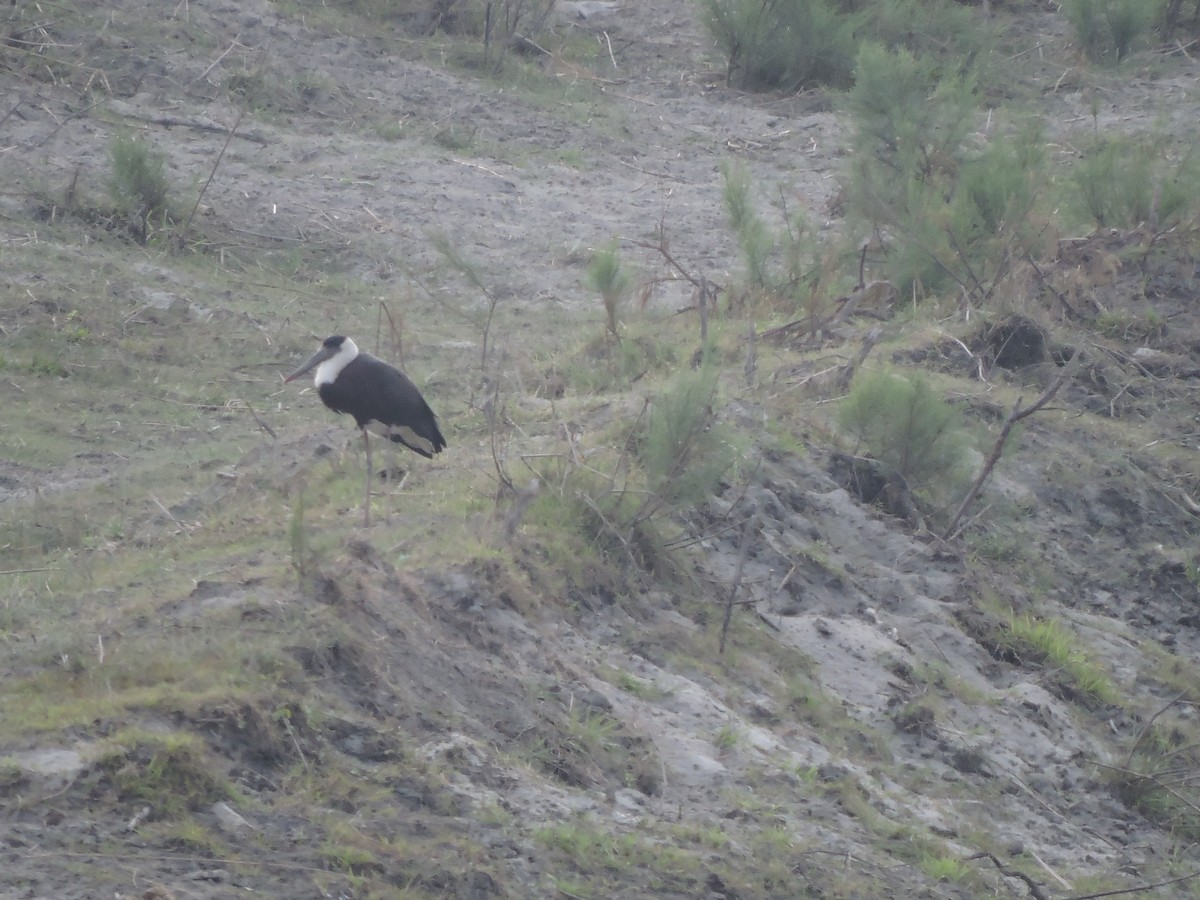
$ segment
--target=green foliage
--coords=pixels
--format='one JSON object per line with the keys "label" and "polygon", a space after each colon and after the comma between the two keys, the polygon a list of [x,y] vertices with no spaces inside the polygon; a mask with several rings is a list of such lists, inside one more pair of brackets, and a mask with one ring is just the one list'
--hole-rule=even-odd
{"label": "green foliage", "polygon": [[748,282],[755,287],[766,290],[769,281],[768,270],[769,261],[775,245],[774,239],[759,216],[750,196],[750,177],[744,165],[722,160],[723,190],[722,194],[731,225],[746,263]]}
{"label": "green foliage", "polygon": [[[576,541],[605,559],[625,561],[622,578],[635,571],[669,576],[678,571],[671,544],[677,531],[670,521],[676,513],[713,495],[742,452],[738,436],[719,421],[714,412],[718,372],[711,360],[698,369],[685,372],[660,394],[647,400],[635,418],[627,424],[622,423],[604,441],[612,450],[590,456],[585,466],[568,457],[548,466],[539,476],[550,488],[537,498],[528,519],[546,524],[564,545]],[[566,551],[579,561],[579,546]]]}
{"label": "green foliage", "polygon": [[723,198],[732,229],[738,241],[746,267],[747,287],[754,293],[775,298],[787,298],[790,308],[800,302],[810,300],[820,281],[821,266],[818,246],[805,219],[797,214],[780,233],[773,233],[761,218],[751,196],[751,181],[746,168],[738,162],[722,161],[721,168],[723,183]]}
{"label": "green foliage", "polygon": [[315,560],[313,550],[310,545],[308,527],[305,520],[306,506],[302,488],[297,493],[288,528],[292,565],[297,574],[299,584],[302,588],[313,573]]}
{"label": "green foliage", "polygon": [[904,50],[955,70],[967,65],[978,65],[988,42],[988,30],[981,27],[970,10],[953,0],[891,0],[885,3],[867,3],[850,0],[701,0],[701,12],[708,30],[727,59],[727,82],[747,90],[795,90],[818,85],[847,86],[854,80],[854,58],[863,41],[872,41],[891,50]]}
{"label": "green foliage", "polygon": [[1000,636],[1000,640],[1020,656],[1055,670],[1055,680],[1060,688],[1087,701],[1109,704],[1117,702],[1119,695],[1111,680],[1104,670],[1090,659],[1073,633],[1060,622],[1054,619],[1012,615],[1007,622],[1007,634]]}
{"label": "green foliage", "polygon": [[963,881],[971,875],[971,868],[965,863],[955,857],[926,854],[921,857],[918,864],[923,873],[935,881],[956,883]]}
{"label": "green foliage", "polygon": [[1127,57],[1157,21],[1162,19],[1166,3],[1162,0],[1068,0],[1063,7],[1075,33],[1076,43],[1092,62],[1117,64]]}
{"label": "green foliage", "polygon": [[921,375],[903,376],[885,369],[861,372],[855,379],[850,392],[839,409],[839,422],[891,476],[900,476],[914,489],[940,481],[952,480],[959,475],[965,462],[966,437],[958,411],[935,394],[925,379]]}
{"label": "green foliage", "polygon": [[1100,313],[1096,318],[1093,326],[1097,332],[1110,338],[1141,343],[1161,338],[1166,332],[1166,322],[1152,307],[1140,314],[1127,310],[1111,310]]}
{"label": "green foliage", "polygon": [[181,733],[159,733],[127,728],[107,740],[108,748],[98,761],[98,767],[103,771],[122,802],[138,801],[151,805],[156,818],[178,816],[187,811],[194,811],[231,796],[229,786],[218,778],[207,762],[203,744],[192,735]]}
{"label": "green foliage", "polygon": [[165,155],[153,149],[139,136],[116,135],[109,146],[110,173],[108,188],[119,212],[136,218],[141,224],[143,242],[148,232],[148,225],[153,220],[166,222],[170,217],[170,188],[167,176]]}
{"label": "green foliage", "polygon": [[644,700],[660,699],[668,694],[653,684],[643,680],[625,670],[602,667],[600,672],[604,678],[626,693]]}
{"label": "green foliage", "polygon": [[35,354],[25,368],[32,374],[50,376],[61,378],[67,378],[70,374],[69,370],[57,359],[51,359]]}
{"label": "green foliage", "polygon": [[615,338],[619,339],[619,306],[628,293],[632,283],[632,277],[620,260],[617,241],[615,239],[594,252],[585,273],[585,279],[588,286],[600,294],[604,303],[608,331]]}
{"label": "green foliage", "polygon": [[727,82],[744,90],[763,91],[776,90],[793,91],[818,85],[845,86],[851,81],[855,48],[854,32],[860,18],[841,12],[827,0],[701,0],[701,11],[706,27],[727,59]]}
{"label": "green foliage", "polygon": [[533,39],[545,26],[555,4],[555,0],[471,0],[466,5],[466,17],[478,23],[483,43],[485,60],[495,73],[499,71],[509,50],[525,40]]}
{"label": "green foliage", "polygon": [[627,390],[630,385],[650,373],[668,370],[678,364],[679,356],[676,346],[662,339],[661,330],[651,333],[651,329],[643,323],[634,322],[626,325],[622,341],[616,342],[602,338],[594,339],[571,354],[555,367],[555,371],[563,377],[573,391],[590,394]]}
{"label": "green foliage", "polygon": [[937,62],[927,57],[919,57],[904,49],[892,50],[875,43],[865,43],[857,55],[855,84],[847,99],[855,127],[854,145],[898,176],[911,168],[926,176],[954,159],[971,127],[977,102],[974,80],[969,73],[940,79]]}
{"label": "green foliage", "polygon": [[1153,222],[1155,229],[1168,228],[1200,213],[1200,156],[1189,147],[1181,154],[1174,154],[1165,136],[1127,136],[1099,135],[1071,172],[1071,184],[1076,190],[1072,197],[1078,213],[1097,227],[1133,228],[1144,222]]}
{"label": "green foliage", "polygon": [[959,70],[968,65],[978,65],[991,36],[969,7],[955,0],[890,0],[864,5],[864,23],[858,32],[858,37],[874,41],[892,50],[905,50],[916,57],[936,61],[952,70]]}
{"label": "green foliage", "polygon": [[534,828],[532,839],[553,856],[564,858],[579,875],[579,879],[556,878],[559,894],[572,897],[612,897],[620,892],[614,879],[634,871],[653,872],[655,879],[677,886],[677,891],[696,896],[706,867],[702,858],[704,848],[684,848],[654,839],[638,830],[617,833],[606,828],[605,824],[591,816],[580,816],[562,823]]}
{"label": "green foliage", "polygon": [[651,403],[642,433],[635,445],[651,493],[673,507],[700,502],[715,493],[720,480],[733,464],[739,452],[730,434],[716,422],[713,407],[716,391],[718,371],[715,364],[707,363],[697,370],[682,375],[671,388]]}
{"label": "green foliage", "polygon": [[1200,771],[1200,735],[1189,720],[1164,710],[1149,722],[1136,739],[1123,765],[1109,770],[1110,778],[1116,797],[1160,827],[1189,842],[1200,840],[1200,793],[1196,789],[1196,773]]}
{"label": "green foliage", "polygon": [[730,752],[736,748],[743,740],[743,734],[738,728],[727,723],[719,728],[713,738],[713,744],[720,751],[724,753]]}
{"label": "green foliage", "polygon": [[1046,226],[1038,211],[1048,180],[1040,131],[1031,127],[997,135],[984,145],[969,138],[976,117],[977,93],[971,73],[942,73],[936,60],[867,43],[859,54],[858,78],[847,99],[854,124],[852,163],[848,171],[847,193],[851,214],[870,232],[882,231],[887,237],[886,275],[902,295],[937,292],[951,285],[979,300],[986,300],[1010,272],[1012,261],[1028,255],[1044,238]]}

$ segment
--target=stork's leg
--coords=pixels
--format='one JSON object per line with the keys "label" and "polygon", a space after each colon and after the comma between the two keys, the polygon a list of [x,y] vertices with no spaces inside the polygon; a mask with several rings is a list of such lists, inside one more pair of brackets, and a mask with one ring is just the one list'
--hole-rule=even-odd
{"label": "stork's leg", "polygon": [[387,482],[387,491],[389,499],[384,512],[390,525],[390,514],[393,509],[395,497],[399,494],[407,480],[411,470],[404,467],[400,445],[388,439],[387,443],[391,446],[389,456],[391,460],[390,467],[386,470]]}
{"label": "stork's leg", "polygon": [[386,480],[385,491],[387,495],[387,502],[385,506],[385,521],[389,526],[392,521],[390,520],[395,490],[393,483],[394,474],[397,470],[397,462],[398,454],[396,446],[390,439],[385,442],[390,445],[387,454],[389,460],[388,467],[386,471]]}
{"label": "stork's leg", "polygon": [[370,500],[371,494],[370,490],[372,473],[371,451],[367,429],[364,426],[361,430],[363,435],[366,458],[366,478],[364,512],[364,526],[369,528],[370,522]]}

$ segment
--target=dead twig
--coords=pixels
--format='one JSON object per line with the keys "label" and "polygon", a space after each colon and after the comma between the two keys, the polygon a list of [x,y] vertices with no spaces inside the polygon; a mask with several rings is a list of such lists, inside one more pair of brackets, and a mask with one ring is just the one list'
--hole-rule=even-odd
{"label": "dead twig", "polygon": [[209,73],[213,69],[220,64],[223,59],[238,46],[242,46],[239,41],[240,33],[233,38],[227,49],[223,52],[198,76],[193,81],[193,85],[206,78]]}
{"label": "dead twig", "polygon": [[207,179],[198,193],[196,200],[176,239],[178,246],[183,246],[195,215],[218,170],[220,165],[233,138],[248,109],[249,99],[247,98],[243,103],[234,122],[228,129],[225,141],[211,169]]}
{"label": "dead twig", "polygon": [[1002,454],[1014,426],[1020,421],[1032,415],[1041,409],[1054,397],[1069,378],[1074,377],[1083,361],[1083,352],[1077,349],[1070,362],[1065,366],[1054,381],[1035,402],[1025,408],[1021,407],[1022,398],[1019,396],[1004,422],[999,435],[981,470],[941,535],[941,539],[947,543],[958,533],[958,524],[970,506],[978,496]]}
{"label": "dead twig", "polygon": [[740,538],[739,553],[733,580],[730,586],[726,602],[718,649],[718,654],[723,654],[737,594],[742,585],[744,568],[751,541],[752,533],[757,530],[757,514],[751,514],[744,522]]}
{"label": "dead twig", "polygon": [[855,374],[860,368],[882,335],[882,328],[873,328],[864,338],[857,356],[845,365],[838,377],[837,384],[839,391],[845,391],[849,386]]}
{"label": "dead twig", "polygon": [[[650,176],[674,181],[683,184],[688,184],[687,180],[683,178],[669,173],[657,171],[649,170],[624,161],[618,157],[617,162],[626,167],[639,172]],[[649,246],[647,243],[643,245]]]}
{"label": "dead twig", "polygon": [[1149,732],[1154,722],[1168,710],[1186,696],[1189,692],[1185,690],[1177,694],[1150,717],[1144,724],[1133,743],[1126,758],[1124,769],[1131,770],[1134,756],[1138,748]]}
{"label": "dead twig", "polygon": [[181,521],[152,493],[149,494],[151,500],[159,507],[161,511],[171,519],[181,530],[185,530],[185,527]]}
{"label": "dead twig", "polygon": [[256,412],[248,401],[243,401],[251,415],[260,429],[264,431],[271,436],[275,440],[277,436],[273,430]]}
{"label": "dead twig", "polygon": [[1200,870],[1185,875],[1157,882],[1142,884],[1133,887],[1103,891],[1063,898],[1063,900],[1094,900],[1100,898],[1131,894],[1139,894],[1167,886],[1182,883],[1200,877]]}
{"label": "dead twig", "polygon": [[1028,875],[1000,861],[992,852],[982,851],[966,858],[967,862],[979,859],[989,859],[1004,876],[1010,878],[1017,878],[1023,881],[1029,889],[1030,896],[1038,900],[1050,900],[1036,881]]}

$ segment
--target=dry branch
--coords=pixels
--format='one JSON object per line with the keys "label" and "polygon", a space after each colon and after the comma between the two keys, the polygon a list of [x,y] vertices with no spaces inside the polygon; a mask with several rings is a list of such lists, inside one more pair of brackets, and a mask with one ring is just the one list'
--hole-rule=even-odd
{"label": "dry branch", "polygon": [[943,541],[949,541],[957,532],[957,526],[968,509],[978,496],[1002,454],[1014,426],[1020,421],[1042,409],[1057,393],[1067,380],[1075,375],[1083,361],[1083,352],[1077,349],[1070,362],[1064,366],[1058,376],[1036,401],[1027,407],[1021,408],[1022,397],[1018,397],[1003,424],[999,435],[981,470],[949,522],[941,537]]}
{"label": "dry branch", "polygon": [[991,852],[983,851],[965,858],[969,861],[980,859],[989,859],[1005,877],[1021,879],[1029,889],[1029,895],[1037,900],[1050,900],[1035,880],[1025,873],[1003,863]]}
{"label": "dry branch", "polygon": [[744,568],[753,532],[757,530],[757,517],[754,513],[745,519],[740,537],[738,559],[736,565],[733,581],[730,585],[725,607],[724,615],[717,653],[723,654],[737,594],[742,585]]}

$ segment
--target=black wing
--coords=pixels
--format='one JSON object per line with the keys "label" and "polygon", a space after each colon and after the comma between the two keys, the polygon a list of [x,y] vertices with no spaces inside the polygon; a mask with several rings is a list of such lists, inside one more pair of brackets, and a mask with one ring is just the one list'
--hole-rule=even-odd
{"label": "black wing", "polygon": [[342,372],[329,389],[329,398],[322,390],[322,397],[332,408],[353,414],[361,428],[372,420],[388,427],[390,440],[404,445],[420,455],[430,458],[447,446],[435,416],[415,384],[405,374],[394,367],[366,353],[360,353]]}

